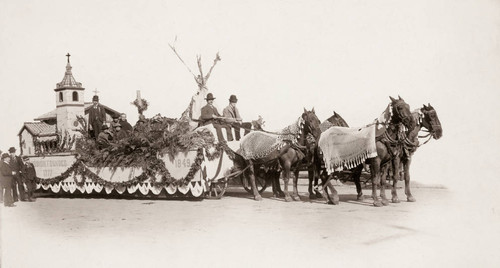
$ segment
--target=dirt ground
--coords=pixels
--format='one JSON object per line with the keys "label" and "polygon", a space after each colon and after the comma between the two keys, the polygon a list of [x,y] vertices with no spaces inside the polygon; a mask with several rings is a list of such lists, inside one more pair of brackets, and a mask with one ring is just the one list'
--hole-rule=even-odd
{"label": "dirt ground", "polygon": [[[379,208],[373,207],[371,198],[363,202],[355,201],[355,188],[350,185],[337,186],[342,202],[336,206],[325,204],[324,200],[308,200],[306,180],[301,180],[299,190],[303,201],[289,202],[273,198],[267,189],[262,202],[253,201],[240,187],[231,187],[221,200],[146,200],[93,197],[89,198],[56,197],[52,196],[40,197],[33,203],[21,202],[14,208],[1,208],[1,267],[9,268],[34,267],[189,267],[307,267],[314,265],[337,265],[341,267],[453,267],[498,267],[500,260],[498,252],[498,212],[485,209],[470,209],[460,204],[457,194],[444,188],[420,186],[412,190],[418,202],[406,203],[403,189],[399,189],[401,203]],[[371,191],[367,189],[363,191],[368,197]]]}

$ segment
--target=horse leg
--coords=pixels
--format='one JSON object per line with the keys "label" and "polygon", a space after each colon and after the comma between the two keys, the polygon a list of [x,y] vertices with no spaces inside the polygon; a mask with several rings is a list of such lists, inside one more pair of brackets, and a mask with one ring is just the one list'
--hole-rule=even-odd
{"label": "horse leg", "polygon": [[363,165],[358,165],[353,171],[352,177],[356,187],[357,195],[357,199],[358,201],[362,201],[364,200],[364,196],[362,190],[360,179],[363,168]]}
{"label": "horse leg", "polygon": [[410,188],[410,173],[411,155],[406,161],[405,165],[404,166],[404,170],[405,188],[405,193],[407,197],[407,201],[410,202],[416,202],[416,199],[412,196]]}
{"label": "horse leg", "polygon": [[372,191],[373,205],[377,207],[379,207],[383,206],[382,202],[379,199],[377,193],[377,189],[380,185],[380,165],[381,161],[380,158],[376,157],[374,158],[373,158],[370,164],[372,187]]}
{"label": "horse leg", "polygon": [[284,187],[285,201],[289,202],[293,200],[292,199],[290,195],[288,190],[288,186],[291,170],[291,164],[289,160],[285,160],[284,163],[282,163],[283,168],[282,173],[284,183]]}
{"label": "horse leg", "polygon": [[314,180],[316,184],[314,185],[317,185],[317,180],[316,175],[314,171],[314,167],[312,165],[308,167],[308,177],[309,183],[308,185],[309,199],[316,199],[315,193],[314,195],[313,193],[313,180]]}
{"label": "horse leg", "polygon": [[269,171],[272,175],[271,181],[272,181],[273,192],[273,196],[276,198],[281,198],[285,196],[281,188],[279,178],[280,180],[280,172],[276,171]]}
{"label": "horse leg", "polygon": [[[391,191],[392,199],[391,199],[393,203],[400,203],[399,196],[398,198],[397,191],[397,186],[398,180],[394,179],[394,174],[393,176],[392,188]],[[406,164],[404,160],[401,164],[402,164],[404,168]]]}
{"label": "horse leg", "polygon": [[249,165],[249,169],[248,173],[247,173],[250,179],[252,189],[254,197],[254,200],[259,201],[263,200],[262,199],[261,195],[260,195],[256,186],[256,183],[254,170],[254,166],[251,160],[248,160],[247,163]]}
{"label": "horse leg", "polygon": [[301,201],[300,197],[298,193],[298,183],[299,171],[299,167],[297,167],[294,171],[293,185],[293,189],[292,198],[294,201]]}
{"label": "horse leg", "polygon": [[387,206],[389,203],[385,193],[386,186],[387,182],[386,184],[387,175],[389,170],[389,162],[382,167],[380,169],[381,172],[380,177],[380,183],[381,187],[380,192],[381,201],[384,206]]}
{"label": "horse leg", "polygon": [[[339,203],[339,197],[337,192],[333,185],[332,185],[331,181],[333,177],[334,176],[329,176],[326,182],[323,186],[323,191],[325,194],[325,199],[326,199],[328,204],[338,205]],[[332,194],[332,196],[330,196],[329,191],[330,190]]]}

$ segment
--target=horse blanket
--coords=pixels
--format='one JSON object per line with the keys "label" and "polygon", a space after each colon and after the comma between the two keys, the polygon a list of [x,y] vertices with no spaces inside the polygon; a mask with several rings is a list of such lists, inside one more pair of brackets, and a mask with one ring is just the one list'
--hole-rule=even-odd
{"label": "horse blanket", "polygon": [[319,141],[319,147],[323,154],[324,161],[327,172],[330,174],[336,171],[340,171],[346,168],[353,168],[362,163],[367,159],[377,156],[375,140],[375,124],[367,127],[359,128],[333,127],[330,128],[321,134]]}

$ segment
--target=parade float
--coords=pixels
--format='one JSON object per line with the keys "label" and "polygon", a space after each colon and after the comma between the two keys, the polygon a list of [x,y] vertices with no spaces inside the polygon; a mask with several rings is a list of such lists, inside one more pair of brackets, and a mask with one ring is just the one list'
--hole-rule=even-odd
{"label": "parade float", "polygon": [[[187,108],[179,119],[168,118],[158,115],[147,119],[143,114],[150,104],[137,93],[137,97],[132,104],[138,108],[140,123],[125,138],[113,141],[103,148],[89,135],[88,112],[90,104],[82,102],[84,89],[73,77],[68,54],[68,63],[63,81],[55,88],[57,109],[37,118],[41,122],[33,123],[25,123],[19,134],[22,154],[29,155],[37,174],[37,191],[77,195],[81,194],[128,195],[135,197],[146,196],[210,198],[219,198],[224,194],[229,179],[241,176],[241,172],[233,172],[233,156],[239,145],[238,141],[216,141],[215,128],[210,125],[199,127],[196,121],[200,114],[201,107],[205,104],[204,99],[208,91],[206,83],[214,67],[220,59],[217,55],[207,75],[203,75],[200,56],[198,59],[199,75],[193,75],[198,87]],[[106,106],[108,124],[114,110]],[[259,186],[262,191],[267,185],[261,182]],[[249,191],[248,183],[244,183],[245,188]],[[173,47],[171,48],[184,63]]]}

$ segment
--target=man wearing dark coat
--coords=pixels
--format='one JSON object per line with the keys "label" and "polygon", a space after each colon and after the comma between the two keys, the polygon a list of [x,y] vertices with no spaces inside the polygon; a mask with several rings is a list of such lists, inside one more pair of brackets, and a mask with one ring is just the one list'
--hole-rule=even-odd
{"label": "man wearing dark coat", "polygon": [[231,127],[226,124],[222,122],[222,117],[217,110],[213,105],[213,101],[215,98],[212,93],[208,93],[206,99],[207,103],[208,104],[201,108],[200,125],[214,124],[213,125],[216,130],[217,136],[219,141],[224,141],[224,137],[223,137],[221,128],[225,128],[229,142],[233,140]]}
{"label": "man wearing dark coat", "polygon": [[93,104],[91,108],[89,110],[89,126],[92,128],[91,135],[94,139],[97,139],[102,130],[102,127],[106,120],[106,113],[104,107],[101,107],[103,106],[99,104],[99,98],[97,95],[93,95]]}
{"label": "man wearing dark coat", "polygon": [[11,168],[9,163],[10,161],[10,156],[6,153],[5,153],[1,155],[0,170],[0,191],[2,191],[4,198],[4,206],[7,207],[15,207],[12,194],[13,192],[12,186],[13,176],[13,172]]}
{"label": "man wearing dark coat", "polygon": [[127,132],[131,132],[133,131],[133,127],[127,121],[127,117],[125,113],[121,113],[120,118],[120,123],[123,131]]}
{"label": "man wearing dark coat", "polygon": [[27,201],[32,202],[36,200],[33,196],[33,194],[36,189],[36,180],[35,182],[36,176],[36,171],[33,164],[30,161],[28,156],[23,156],[24,168],[23,174],[24,180],[25,185],[26,183],[27,191],[26,193],[27,197]]}
{"label": "man wearing dark coat", "polygon": [[10,162],[9,164],[11,168],[13,173],[12,174],[13,176],[12,187],[14,203],[20,200],[22,201],[26,201],[25,195],[25,191],[22,179],[23,164],[21,159],[20,157],[15,155],[16,150],[13,146],[9,148],[10,158]]}
{"label": "man wearing dark coat", "polygon": [[103,125],[103,130],[99,135],[96,141],[98,148],[99,149],[103,149],[110,146],[113,139],[113,134],[111,130],[109,129],[108,129],[107,125]]}

